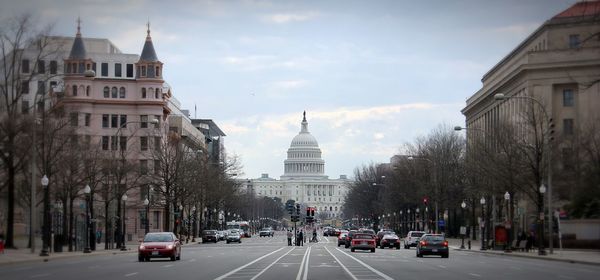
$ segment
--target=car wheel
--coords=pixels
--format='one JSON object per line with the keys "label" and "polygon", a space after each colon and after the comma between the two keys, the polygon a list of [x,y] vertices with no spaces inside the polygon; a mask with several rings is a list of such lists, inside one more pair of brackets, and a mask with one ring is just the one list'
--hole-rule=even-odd
{"label": "car wheel", "polygon": [[144,260],[144,256],[143,258],[140,254],[138,257],[138,261],[140,262],[144,262],[145,258]]}
{"label": "car wheel", "polygon": [[409,249],[410,247],[406,245],[404,245],[404,249]]}
{"label": "car wheel", "polygon": [[374,248],[372,248],[371,251],[373,253],[375,253],[376,249]]}
{"label": "car wheel", "polygon": [[241,239],[237,242],[241,244],[242,243]]}
{"label": "car wheel", "polygon": [[400,245],[396,245],[396,249],[399,250],[400,249]]}
{"label": "car wheel", "polygon": [[228,244],[231,242],[228,240],[225,242]]}
{"label": "car wheel", "polygon": [[176,256],[174,255],[170,257],[170,259],[171,261],[175,261],[176,260]]}
{"label": "car wheel", "polygon": [[351,248],[351,252],[355,252],[355,249],[353,248]]}
{"label": "car wheel", "polygon": [[340,244],[338,242],[337,246],[340,247]]}

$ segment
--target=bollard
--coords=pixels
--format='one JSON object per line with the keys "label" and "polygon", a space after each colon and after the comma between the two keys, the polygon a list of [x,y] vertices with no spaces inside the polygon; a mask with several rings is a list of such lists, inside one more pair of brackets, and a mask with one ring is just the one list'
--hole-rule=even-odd
{"label": "bollard", "polygon": [[471,250],[471,241],[469,238],[468,243],[468,250]]}

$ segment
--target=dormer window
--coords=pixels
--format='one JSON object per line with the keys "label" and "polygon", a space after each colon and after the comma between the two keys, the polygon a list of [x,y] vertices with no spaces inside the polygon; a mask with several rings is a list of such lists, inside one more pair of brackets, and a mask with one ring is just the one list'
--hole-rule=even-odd
{"label": "dormer window", "polygon": [[160,77],[160,71],[158,70],[160,70],[159,66],[157,66],[155,71],[156,77]]}
{"label": "dormer window", "polygon": [[142,98],[145,99],[147,98],[146,88],[142,88],[141,91]]}
{"label": "dormer window", "polygon": [[159,92],[160,94],[158,87],[155,91],[155,99],[158,99],[159,97]]}
{"label": "dormer window", "polygon": [[146,75],[146,66],[141,66],[141,71],[140,75],[141,77],[145,77]]}

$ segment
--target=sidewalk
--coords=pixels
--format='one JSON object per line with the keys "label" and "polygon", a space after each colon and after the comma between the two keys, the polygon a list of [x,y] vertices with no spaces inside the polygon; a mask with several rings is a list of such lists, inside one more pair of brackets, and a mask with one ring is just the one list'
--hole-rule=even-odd
{"label": "sidewalk", "polygon": [[506,252],[502,250],[480,250],[481,246],[481,240],[476,240],[471,242],[471,250],[468,249],[468,239],[465,239],[465,249],[460,249],[461,243],[461,239],[455,239],[449,238],[448,240],[450,249],[451,248],[458,251],[466,251],[487,254],[504,255],[506,256],[519,257],[557,261],[573,263],[577,263],[595,265],[600,265],[600,251],[596,250],[565,249],[561,250],[554,248],[554,254],[550,254],[548,248],[546,248],[547,255],[539,256],[537,250],[526,252],[518,251]]}

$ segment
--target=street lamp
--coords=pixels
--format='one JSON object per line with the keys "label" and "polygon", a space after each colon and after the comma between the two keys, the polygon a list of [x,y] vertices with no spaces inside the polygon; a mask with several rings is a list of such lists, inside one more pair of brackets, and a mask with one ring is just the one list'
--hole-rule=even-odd
{"label": "street lamp", "polygon": [[150,201],[148,197],[149,196],[147,196],[144,201],[145,211],[146,209],[145,218],[145,234],[148,234],[149,232],[149,211]]}
{"label": "street lamp", "polygon": [[[461,210],[462,222],[464,225],[464,209],[466,208],[466,204],[464,200],[463,200],[460,206],[461,206]],[[465,249],[464,243],[464,239],[466,231],[466,226],[462,226],[465,228],[465,233],[462,233],[462,229],[461,232],[461,244],[460,249]]]}
{"label": "street lamp", "polygon": [[[547,203],[549,211],[551,213],[552,205],[552,148],[551,144],[554,124],[552,119],[548,113],[544,104],[539,100],[533,97],[529,96],[508,96],[502,93],[494,94],[494,100],[507,100],[512,98],[521,99],[526,99],[536,103],[538,105],[539,105],[543,112],[547,122],[547,129],[545,133],[546,138],[547,160],[547,170],[548,168],[547,177],[548,192]],[[553,252],[553,238],[552,223],[553,221],[551,217],[548,221],[550,232],[549,247],[551,255]],[[538,251],[540,255],[546,251]],[[540,211],[543,212],[543,206]]]}
{"label": "street lamp", "polygon": [[45,175],[41,178],[41,183],[43,187],[44,192],[43,213],[43,242],[42,249],[39,256],[49,256],[49,241],[50,237],[49,220],[49,191],[48,185],[49,185],[49,178]]}
{"label": "street lamp", "polygon": [[544,246],[544,217],[545,219],[544,210],[544,201],[543,197],[546,191],[546,187],[543,183],[539,188],[538,201],[539,215],[539,219],[540,223],[538,231],[539,232],[538,245],[538,255],[546,255],[546,252]]}
{"label": "street lamp", "polygon": [[484,215],[484,208],[486,201],[484,197],[483,196],[480,200],[481,207],[482,213],[481,222],[481,226],[482,230],[481,231],[481,246],[480,250],[486,250],[485,239],[485,229],[486,227]]}
{"label": "street lamp", "polygon": [[86,253],[91,253],[90,244],[90,200],[91,202],[90,196],[91,190],[90,186],[86,184],[86,185],[83,191],[84,191],[85,196],[86,200],[86,235],[86,239],[85,237],[86,242],[85,247],[83,252]]}
{"label": "street lamp", "polygon": [[510,194],[507,190],[504,195],[504,198],[506,202],[506,221],[505,226],[507,234],[507,242],[505,252],[511,252],[512,242],[511,238],[512,236],[511,231],[510,202],[510,198],[511,198]]}
{"label": "street lamp", "polygon": [[123,201],[123,207],[122,226],[123,230],[122,231],[122,244],[121,251],[125,251],[127,250],[125,242],[126,230],[126,202],[128,198],[125,192],[120,199]]}

